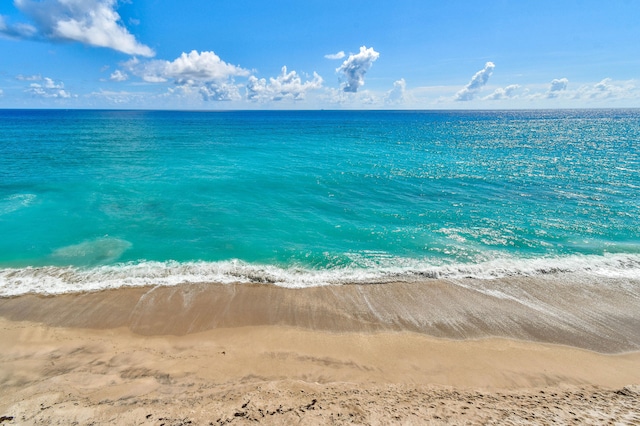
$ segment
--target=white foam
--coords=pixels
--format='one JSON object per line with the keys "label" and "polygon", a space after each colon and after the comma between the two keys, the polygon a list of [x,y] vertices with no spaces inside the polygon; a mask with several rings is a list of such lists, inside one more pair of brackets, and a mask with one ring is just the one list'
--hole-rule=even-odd
{"label": "white foam", "polygon": [[214,262],[156,262],[146,261],[105,266],[85,267],[53,267],[55,266],[0,269],[0,296],[11,296],[29,293],[48,294],[93,291],[123,287],[153,285],[171,286],[186,283],[212,282],[225,284],[234,283],[266,283],[286,287],[295,288],[356,283],[381,283],[397,281],[414,282],[440,278],[458,279],[471,278],[487,280],[516,276],[533,276],[568,273],[611,278],[640,279],[640,254],[613,254],[601,256],[576,256],[528,259],[504,258],[472,264],[435,264],[431,261],[380,256],[376,261],[366,265],[319,270],[296,267],[285,268],[272,265],[251,264],[237,260]]}

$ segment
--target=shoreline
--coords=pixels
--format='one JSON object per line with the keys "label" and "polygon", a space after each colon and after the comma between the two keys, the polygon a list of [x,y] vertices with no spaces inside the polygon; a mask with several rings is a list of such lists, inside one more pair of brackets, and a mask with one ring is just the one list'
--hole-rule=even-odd
{"label": "shoreline", "polygon": [[[0,409],[2,424],[164,424],[247,424],[257,421],[266,424],[353,424],[550,423],[640,423],[640,350],[596,352],[627,330],[636,331],[637,312],[625,320],[630,328],[597,338],[596,332],[621,323],[628,306],[611,300],[584,307],[598,323],[615,305],[619,315],[589,334],[578,311],[569,312],[581,323],[572,329],[563,322],[555,323],[535,309],[523,310],[524,305],[494,300],[485,294],[438,279],[426,286],[398,283],[390,285],[325,287],[295,290],[265,285],[190,284],[173,287],[132,288],[54,296],[26,295],[0,299]],[[626,332],[626,346],[632,347],[638,336]],[[440,316],[448,321],[429,321]],[[576,341],[588,347],[567,344]]]}
{"label": "shoreline", "polygon": [[540,278],[518,277],[492,280],[467,279],[463,280],[435,279],[417,283],[359,284],[322,286],[294,289],[267,284],[229,284],[201,283],[164,286],[128,287],[91,292],[50,295],[30,294],[0,298],[0,316],[9,320],[38,322],[51,326],[104,329],[124,327],[139,335],[183,335],[221,328],[279,325],[324,332],[412,332],[428,336],[458,340],[480,339],[493,337],[563,345],[609,354],[640,351],[640,314],[638,310],[640,281],[616,280],[601,283],[569,282]]}

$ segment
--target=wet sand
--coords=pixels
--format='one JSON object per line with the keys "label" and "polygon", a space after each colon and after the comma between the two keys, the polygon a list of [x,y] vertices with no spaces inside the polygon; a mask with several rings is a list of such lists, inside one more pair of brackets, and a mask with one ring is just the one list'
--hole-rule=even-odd
{"label": "wet sand", "polygon": [[632,424],[640,422],[640,331],[636,299],[620,292],[593,295],[596,287],[565,288],[575,295],[570,301],[545,294],[539,280],[507,283],[526,290],[520,302],[495,295],[495,288],[481,292],[469,281],[460,283],[432,280],[425,285],[404,283],[291,290],[268,285],[223,285],[207,284],[121,289],[93,293],[51,296],[29,295],[0,299],[0,424],[248,424],[257,421],[267,424],[465,424],[548,424],[553,423]]}

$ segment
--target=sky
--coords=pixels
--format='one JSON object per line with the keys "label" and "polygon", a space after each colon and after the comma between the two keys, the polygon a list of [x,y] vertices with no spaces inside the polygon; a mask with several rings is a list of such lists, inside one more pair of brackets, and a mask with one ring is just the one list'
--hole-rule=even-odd
{"label": "sky", "polygon": [[207,110],[250,109],[503,109],[640,107],[640,0],[392,0],[2,0],[0,7],[0,108],[201,109]]}

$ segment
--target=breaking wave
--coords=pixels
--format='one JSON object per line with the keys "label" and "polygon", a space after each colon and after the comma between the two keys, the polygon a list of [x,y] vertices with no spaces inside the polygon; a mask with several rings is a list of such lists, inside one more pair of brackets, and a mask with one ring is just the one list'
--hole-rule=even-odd
{"label": "breaking wave", "polygon": [[377,284],[393,282],[416,282],[434,279],[459,279],[472,278],[486,280],[508,277],[521,277],[555,274],[578,274],[605,278],[636,279],[640,278],[640,254],[611,254],[602,256],[588,255],[579,255],[551,258],[518,259],[514,258],[499,259],[473,264],[461,264],[435,265],[426,261],[391,257],[372,266],[345,267],[322,269],[313,269],[295,266],[287,267],[246,263],[239,260],[212,262],[181,262],[173,261],[161,262],[147,261],[88,267],[52,266],[0,269],[0,296],[12,296],[31,293],[38,294],[56,294],[94,291],[124,287],[157,285],[166,286],[190,283],[260,283],[292,288],[302,288],[327,285],[364,284]]}

